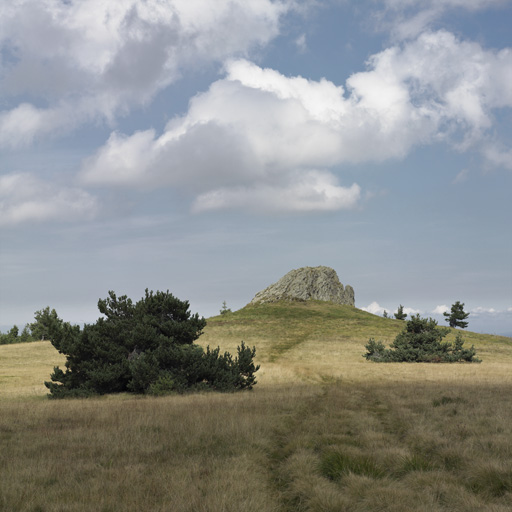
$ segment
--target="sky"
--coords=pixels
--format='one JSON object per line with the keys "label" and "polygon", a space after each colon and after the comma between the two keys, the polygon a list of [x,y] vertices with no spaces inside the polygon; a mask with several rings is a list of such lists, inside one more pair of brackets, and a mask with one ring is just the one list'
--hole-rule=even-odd
{"label": "sky", "polygon": [[438,318],[456,301],[464,302],[471,331],[512,335],[512,0],[16,0],[0,3],[0,331],[32,321],[34,312],[50,305],[65,322],[91,323],[98,319],[97,302],[111,291],[139,300],[146,289],[170,291],[205,318],[219,313],[224,301],[233,311],[242,307],[258,292],[297,267],[326,265],[335,269],[342,283],[354,286],[356,306],[379,315],[403,305],[406,313]]}

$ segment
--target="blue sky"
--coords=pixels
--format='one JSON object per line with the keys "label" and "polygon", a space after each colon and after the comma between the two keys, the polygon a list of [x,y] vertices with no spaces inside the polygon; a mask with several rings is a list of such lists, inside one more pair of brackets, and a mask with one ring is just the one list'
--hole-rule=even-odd
{"label": "blue sky", "polygon": [[80,0],[19,0],[0,4],[0,330],[31,321],[35,311],[49,305],[65,320],[80,323],[97,319],[96,302],[111,290],[139,299],[146,288],[168,290],[191,303],[192,310],[207,317],[218,313],[224,300],[233,310],[244,306],[258,292],[295,267],[325,265],[335,268],[342,283],[354,286],[357,306],[378,314],[398,308],[443,320],[440,312],[457,300],[465,303],[471,330],[512,335],[512,30],[512,0],[324,0]]}

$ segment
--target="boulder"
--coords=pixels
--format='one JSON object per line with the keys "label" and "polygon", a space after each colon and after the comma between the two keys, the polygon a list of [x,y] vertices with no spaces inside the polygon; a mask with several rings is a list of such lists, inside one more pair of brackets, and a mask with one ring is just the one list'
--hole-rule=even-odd
{"label": "boulder", "polygon": [[340,282],[336,272],[332,268],[324,266],[316,267],[304,267],[289,272],[277,282],[257,293],[250,303],[251,304],[274,302],[281,300],[299,301],[314,300],[333,302],[339,304],[345,304],[354,306],[355,302],[353,286],[348,285],[344,287]]}

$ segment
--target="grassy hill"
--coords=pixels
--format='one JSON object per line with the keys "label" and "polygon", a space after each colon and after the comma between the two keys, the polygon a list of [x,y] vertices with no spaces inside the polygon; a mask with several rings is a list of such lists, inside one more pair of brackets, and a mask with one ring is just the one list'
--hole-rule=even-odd
{"label": "grassy hill", "polygon": [[475,345],[482,364],[380,364],[368,362],[361,356],[369,336],[390,343],[403,327],[403,322],[378,317],[351,307],[318,302],[256,305],[210,319],[200,342],[234,352],[241,340],[257,348],[259,382],[253,392],[233,394],[200,394],[157,398],[122,395],[83,400],[47,401],[42,383],[63,359],[48,342],[0,346],[0,510],[18,512],[152,511],[284,511],[507,511],[512,509],[512,339],[466,332],[467,343]]}
{"label": "grassy hill", "polygon": [[[404,321],[388,319],[371,314],[354,307],[317,301],[303,302],[283,302],[247,306],[238,311],[210,318],[204,334],[199,340],[202,345],[219,346],[224,350],[235,352],[237,344],[242,340],[250,346],[256,346],[258,360],[262,366],[260,382],[279,380],[280,376],[284,379],[308,379],[314,381],[343,377],[355,381],[402,376],[420,376],[433,370],[437,377],[453,375],[454,368],[441,366],[434,369],[429,365],[405,365],[401,364],[369,365],[362,356],[365,351],[364,347],[370,336],[389,344],[404,327]],[[512,361],[512,338],[462,331],[467,345],[475,345],[479,357],[484,360],[486,369],[493,368],[492,372],[502,375],[508,372],[508,367],[502,367],[503,360]],[[462,375],[474,373],[469,365],[457,365],[457,372]],[[457,331],[452,329],[446,339],[453,342]]]}

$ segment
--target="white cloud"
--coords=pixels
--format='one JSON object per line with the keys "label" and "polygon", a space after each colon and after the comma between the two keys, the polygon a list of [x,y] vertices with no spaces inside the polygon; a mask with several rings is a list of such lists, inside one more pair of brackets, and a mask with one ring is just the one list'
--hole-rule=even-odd
{"label": "white cloud", "polygon": [[[254,209],[258,203],[263,209],[328,210],[355,206],[361,192],[356,184],[347,189],[340,186],[332,174],[334,167],[348,162],[355,163],[405,157],[415,146],[446,140],[462,150],[485,145],[486,134],[492,126],[492,109],[512,105],[509,75],[512,71],[512,50],[486,51],[479,44],[460,41],[451,33],[440,31],[426,34],[407,44],[390,48],[373,56],[368,62],[369,70],[351,75],[347,82],[347,90],[327,80],[314,81],[299,77],[287,77],[272,69],[264,69],[244,59],[227,61],[226,76],[211,85],[209,90],[194,97],[186,114],[169,122],[163,134],[159,136],[151,130],[136,133],[130,136],[114,133],[103,147],[84,163],[82,177],[85,183],[155,187],[180,185],[196,196],[195,211],[218,208],[243,207]],[[309,185],[310,195],[306,198],[304,191]]]}
{"label": "white cloud", "polygon": [[182,187],[197,195],[193,209],[199,211],[237,207],[262,211],[321,211],[355,207],[361,192],[356,183],[345,189],[327,168],[337,162],[340,144],[338,129],[340,115],[346,107],[342,89],[325,80],[314,82],[299,77],[287,78],[275,71],[262,69],[246,61],[233,61],[227,65],[227,77],[213,84],[208,91],[193,98],[186,116],[172,120],[159,138],[154,131],[138,132],[131,136],[112,134],[106,145],[84,163],[82,178],[85,183],[156,187],[164,185]]}
{"label": "white cloud", "polygon": [[311,171],[299,174],[294,181],[284,186],[257,185],[251,188],[247,187],[237,187],[217,189],[198,196],[193,205],[194,211],[199,212],[211,210],[234,208],[256,211],[294,212],[331,211],[342,209],[349,209],[355,207],[360,198],[360,187],[355,183],[349,188],[339,186],[336,177],[328,173]]}
{"label": "white cloud", "polygon": [[45,221],[68,221],[93,218],[96,214],[98,209],[97,200],[87,192],[78,188],[64,187],[56,187],[28,173],[15,173],[0,176],[0,226],[10,226],[28,222],[33,223]]}
{"label": "white cloud", "polygon": [[158,92],[179,78],[182,71],[192,67],[197,69],[209,62],[220,62],[232,55],[245,55],[252,50],[266,44],[278,34],[281,17],[296,4],[291,0],[277,2],[270,0],[216,0],[215,4],[199,0],[82,0],[76,3],[53,0],[19,0],[15,2],[2,2],[0,9],[0,48],[3,57],[0,67],[0,99],[3,105],[11,105],[0,112],[0,146],[17,146],[30,143],[36,138],[95,119],[111,120],[134,106],[146,104]]}
{"label": "white cloud", "polygon": [[437,305],[432,311],[433,314],[442,315],[446,312],[449,312],[451,308],[446,305]]}
{"label": "white cloud", "polygon": [[[394,310],[387,309],[383,307],[378,303],[374,301],[369,305],[360,309],[376,315],[382,316],[385,310],[387,312],[389,317],[394,318],[394,314],[398,312],[398,307]],[[418,309],[407,307],[403,307],[403,312],[407,314],[409,318],[417,314],[421,314],[423,312]]]}
{"label": "white cloud", "polygon": [[[404,307],[403,310],[404,314],[405,313],[410,317],[415,316],[413,315],[421,314],[422,312],[421,310],[413,308],[408,307]],[[398,307],[396,311],[397,313],[398,311]]]}
{"label": "white cloud", "polygon": [[384,312],[386,310],[375,301],[365,307],[362,307],[361,309],[370,313],[381,316]]}
{"label": "white cloud", "polygon": [[[493,128],[493,110],[512,106],[512,91],[509,85],[512,80],[512,49],[506,48],[499,51],[485,50],[477,43],[458,40],[453,34],[442,30],[435,32],[426,32],[413,41],[390,48],[370,58],[368,71],[354,75],[346,83],[352,90],[352,95],[360,98],[358,106],[365,108],[379,120],[385,135],[395,134],[400,136],[401,149],[404,154],[417,144],[426,144],[438,140],[445,140],[461,151],[476,148],[491,160],[494,153],[489,149],[487,139]],[[504,156],[495,156],[493,164],[503,164]],[[393,145],[396,150],[400,150],[400,145]],[[403,133],[399,133],[400,126],[404,127]],[[383,119],[389,119],[386,125]]]}

